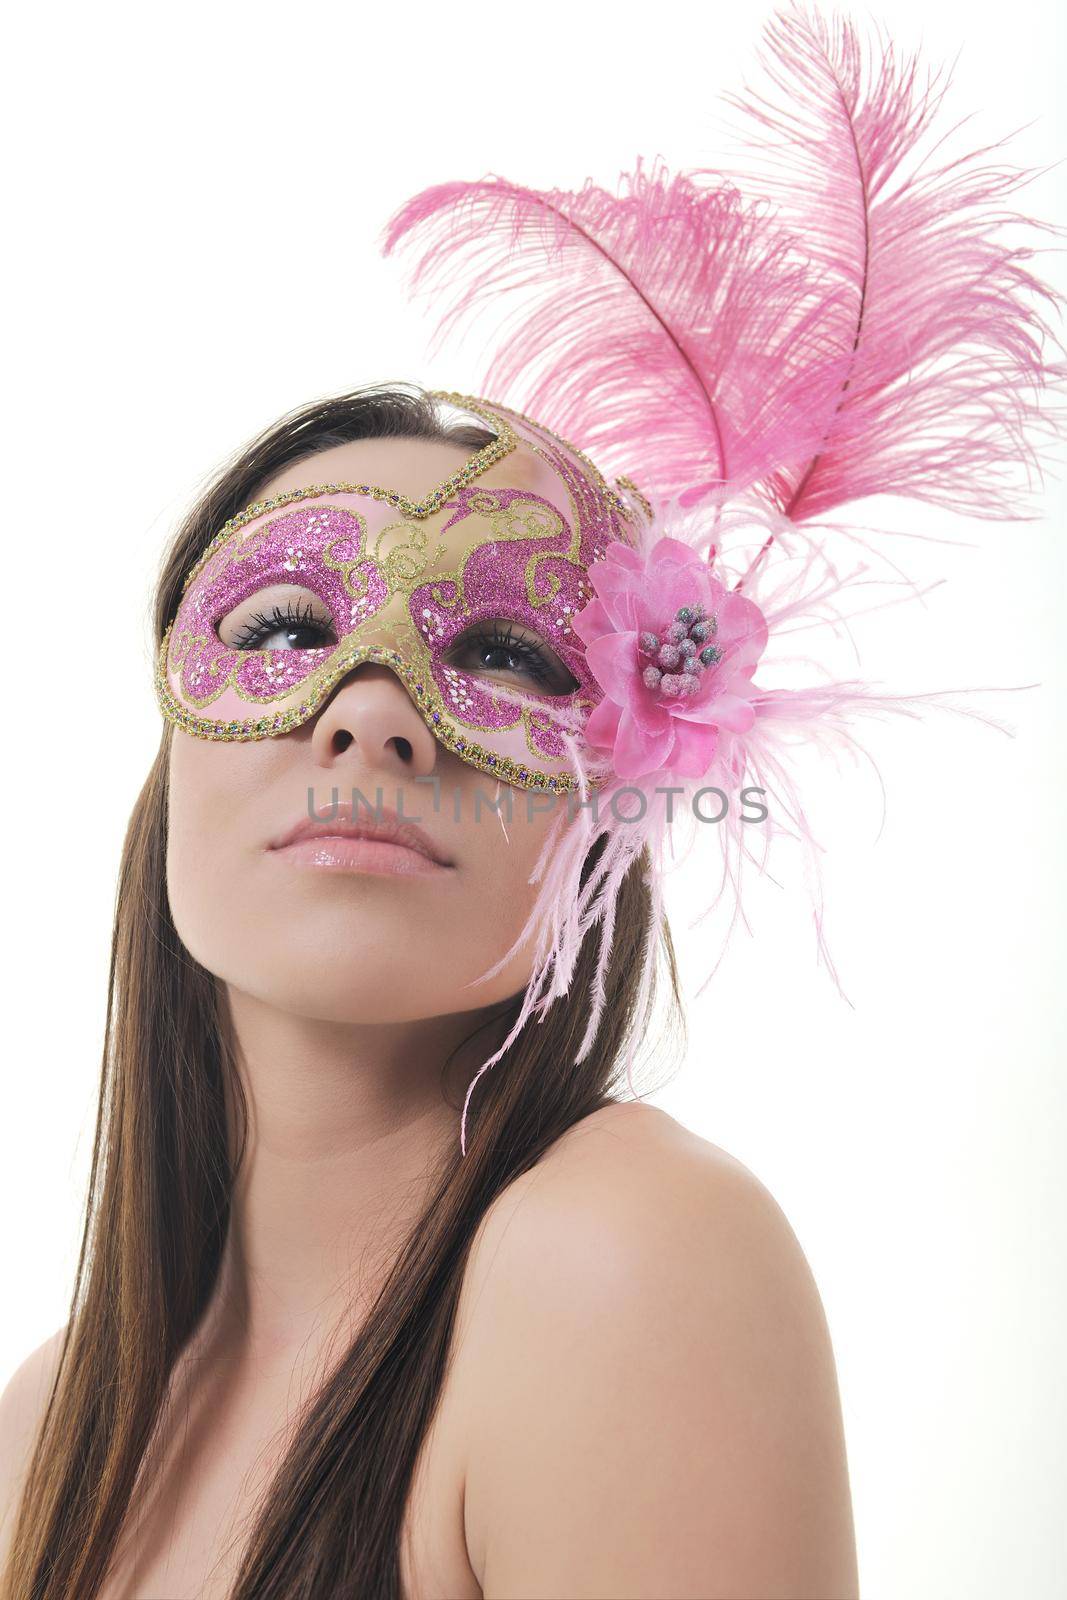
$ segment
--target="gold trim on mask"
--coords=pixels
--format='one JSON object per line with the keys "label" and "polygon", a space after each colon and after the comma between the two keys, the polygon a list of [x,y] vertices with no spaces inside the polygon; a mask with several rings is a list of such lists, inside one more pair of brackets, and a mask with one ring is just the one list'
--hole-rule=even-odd
{"label": "gold trim on mask", "polygon": [[654,519],[654,510],[648,499],[633,480],[624,474],[615,478],[615,483],[627,490],[634,496],[640,505],[647,519],[651,523]]}
{"label": "gold trim on mask", "polygon": [[[497,432],[497,438],[474,453],[465,464],[421,501],[414,501],[401,492],[376,485],[347,483],[317,484],[283,492],[265,501],[253,503],[227,521],[212,538],[183,579],[182,594],[228,534],[269,510],[315,496],[340,493],[358,493],[391,503],[406,516],[419,519],[429,516],[455,491],[478,476],[517,447],[520,441],[506,419],[481,399],[449,391],[429,391],[430,397],[458,405],[491,424]],[[529,426],[554,439],[583,462],[605,500],[628,522],[633,522],[632,511],[586,453],[543,424],[512,408],[504,408]],[[628,478],[619,478],[615,481],[634,490],[651,516],[651,507]]]}
{"label": "gold trim on mask", "polygon": [[[486,749],[456,730],[444,717],[451,717],[431,677],[429,684],[398,651],[380,646],[353,646],[318,680],[311,695],[300,706],[272,716],[227,722],[196,716],[174,697],[167,678],[167,653],[172,624],[168,625],[161,642],[156,662],[155,687],[160,707],[169,722],[195,737],[222,742],[256,740],[280,734],[304,724],[338,681],[361,662],[370,661],[390,666],[402,677],[424,722],[443,745],[480,770],[517,787],[562,793],[579,790],[579,782],[571,773],[545,774],[511,758]],[[591,788],[599,788],[607,779],[593,776],[586,779]],[[444,707],[443,715],[432,702]]]}
{"label": "gold trim on mask", "polygon": [[[479,401],[468,401],[467,409],[495,426],[498,437],[472,454],[464,465],[420,501],[415,501],[402,492],[370,484],[337,483],[312,485],[282,492],[267,500],[251,504],[226,522],[213,537],[184,578],[182,588],[183,593],[211,556],[232,532],[271,509],[323,494],[356,493],[387,501],[409,517],[421,520],[436,511],[449,496],[517,447],[520,439],[504,418],[499,418]],[[461,398],[442,392],[431,392],[431,397],[451,400]]]}
{"label": "gold trim on mask", "polygon": [[[544,434],[553,439],[582,462],[600,490],[603,498],[610,503],[613,509],[629,523],[633,522],[632,511],[618,494],[608,483],[594,461],[582,450],[544,424],[530,417],[513,407],[502,407],[531,428]],[[432,397],[463,405],[468,409],[491,420],[500,420],[485,401],[448,391],[431,391]],[[634,488],[630,479],[618,479],[614,480]],[[652,511],[644,497],[640,496],[651,517]]]}
{"label": "gold trim on mask", "polygon": [[[167,675],[168,647],[175,618],[165,630],[157,655],[155,686],[160,707],[169,722],[194,736],[217,741],[249,741],[283,733],[306,722],[338,680],[364,660],[390,666],[402,677],[424,722],[444,746],[481,771],[518,787],[563,793],[580,789],[579,781],[568,772],[550,775],[478,745],[451,725],[452,714],[434,682],[393,649],[382,646],[353,646],[323,672],[311,674],[312,689],[300,706],[275,715],[227,722],[197,715],[174,697]],[[429,391],[430,397],[457,405],[490,424],[498,437],[472,454],[467,462],[421,501],[379,485],[342,483],[307,485],[252,504],[229,519],[212,538],[183,579],[182,593],[233,532],[267,512],[306,499],[341,493],[363,494],[392,504],[406,517],[423,520],[441,507],[448,497],[516,448],[521,441],[505,417],[485,400],[451,391]],[[502,409],[557,442],[584,464],[603,500],[630,525],[634,514],[587,454],[557,433],[513,408]],[[548,708],[523,708],[519,718],[534,760],[549,760],[532,746],[530,718],[548,717]],[[534,573],[544,553],[533,554],[526,575],[529,602],[539,605],[555,597],[538,595],[534,587]],[[575,562],[579,540],[577,510],[568,484],[575,540],[563,558]],[[464,553],[452,581],[460,600],[466,559],[479,542]],[[187,638],[184,652],[178,644],[170,666],[178,668],[193,640]],[[628,478],[617,478],[619,485],[633,490],[651,515],[651,507]],[[498,524],[497,538],[531,537],[529,528],[521,534],[501,532]],[[377,539],[404,526],[395,522],[379,532]],[[608,778],[587,778],[590,788],[599,788]],[[221,692],[216,684],[209,699]],[[533,444],[535,454],[545,454]],[[478,506],[483,515],[490,508]]]}

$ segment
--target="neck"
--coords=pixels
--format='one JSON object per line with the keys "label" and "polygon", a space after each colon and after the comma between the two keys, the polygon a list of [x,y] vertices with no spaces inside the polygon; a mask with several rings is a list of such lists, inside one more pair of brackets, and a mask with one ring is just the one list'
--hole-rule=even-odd
{"label": "neck", "polygon": [[[459,1108],[446,1099],[442,1068],[449,1054],[485,1017],[471,1012],[396,1024],[368,1025],[326,1022],[283,1013],[245,993],[226,987],[234,1057],[247,1106],[246,1150],[234,1183],[228,1232],[215,1294],[204,1326],[215,1350],[262,1365],[291,1361],[299,1352],[318,1351],[334,1331],[350,1339],[429,1196],[432,1183],[459,1147]],[[480,1029],[470,1050],[458,1049],[455,1067],[465,1073],[494,1048],[489,1029]],[[236,1122],[232,1100],[228,1108],[234,1154]]]}

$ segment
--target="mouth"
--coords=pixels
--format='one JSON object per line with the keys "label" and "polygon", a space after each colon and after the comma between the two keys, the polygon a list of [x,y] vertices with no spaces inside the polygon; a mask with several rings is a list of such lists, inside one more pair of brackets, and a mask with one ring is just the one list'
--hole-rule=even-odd
{"label": "mouth", "polygon": [[332,870],[362,871],[394,876],[439,874],[454,868],[454,863],[419,826],[382,806],[365,816],[353,815],[352,806],[342,803],[332,808],[328,816],[320,817],[307,815],[269,844],[266,853],[292,863]]}

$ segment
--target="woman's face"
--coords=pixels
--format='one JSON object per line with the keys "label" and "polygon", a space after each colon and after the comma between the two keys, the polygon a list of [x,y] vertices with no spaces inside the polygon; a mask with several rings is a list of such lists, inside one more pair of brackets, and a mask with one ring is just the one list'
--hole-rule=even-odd
{"label": "woman's face", "polygon": [[[565,802],[498,783],[445,749],[429,730],[398,677],[387,666],[364,662],[341,679],[314,716],[285,735],[248,742],[202,741],[175,728],[171,747],[167,876],[171,910],[179,936],[194,957],[223,981],[271,1005],[317,1020],[389,1023],[478,1010],[518,993],[531,975],[532,953],[528,944],[492,979],[469,990],[462,987],[499,959],[520,933],[535,898],[528,880],[547,832]],[[419,872],[339,870],[313,864],[330,853],[323,825],[311,845],[276,849],[277,840],[309,816],[309,789],[316,812],[328,817],[334,797],[350,802],[355,788],[357,819],[373,821],[377,803],[417,823],[449,864]],[[257,488],[256,499],[317,481],[386,483],[421,497],[469,458],[468,449],[436,440],[355,440],[291,465]],[[251,614],[323,615],[319,597],[298,585],[273,585],[250,597],[220,622],[219,634],[227,644],[252,639]],[[491,681],[538,689],[520,655],[498,649],[486,659],[484,647],[461,663]],[[308,647],[310,636],[282,628],[258,638],[258,648]]]}

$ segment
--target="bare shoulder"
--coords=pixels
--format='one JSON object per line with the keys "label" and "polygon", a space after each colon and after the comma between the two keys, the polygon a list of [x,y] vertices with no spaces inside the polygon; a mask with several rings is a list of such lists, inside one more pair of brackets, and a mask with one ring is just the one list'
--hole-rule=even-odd
{"label": "bare shoulder", "polygon": [[24,1476],[59,1365],[66,1329],[64,1325],[28,1355],[16,1369],[0,1395],[0,1570],[6,1560],[14,1515]]}
{"label": "bare shoulder", "polygon": [[460,1368],[468,1426],[465,1499],[468,1551],[484,1592],[522,1596],[731,1596],[785,1594],[849,1600],[857,1591],[854,1537],[839,1395],[829,1330],[814,1278],[794,1231],[771,1193],[745,1165],[654,1107],[618,1103],[578,1123],[489,1209],[476,1243],[460,1306]]}
{"label": "bare shoulder", "polygon": [[[489,1208],[480,1228],[469,1276],[472,1299],[491,1273],[506,1265],[520,1265],[524,1250],[580,1253],[592,1241],[641,1251],[654,1242],[658,1252],[691,1265],[692,1252],[707,1256],[708,1228],[718,1229],[723,1245],[730,1237],[764,1253],[786,1254],[801,1278],[811,1278],[799,1242],[778,1203],[751,1170],[725,1150],[689,1130],[664,1111],[639,1102],[606,1105],[568,1130],[532,1169],[513,1181]],[[702,1224],[700,1241],[684,1230],[668,1239],[664,1225],[681,1222],[685,1211]]]}

